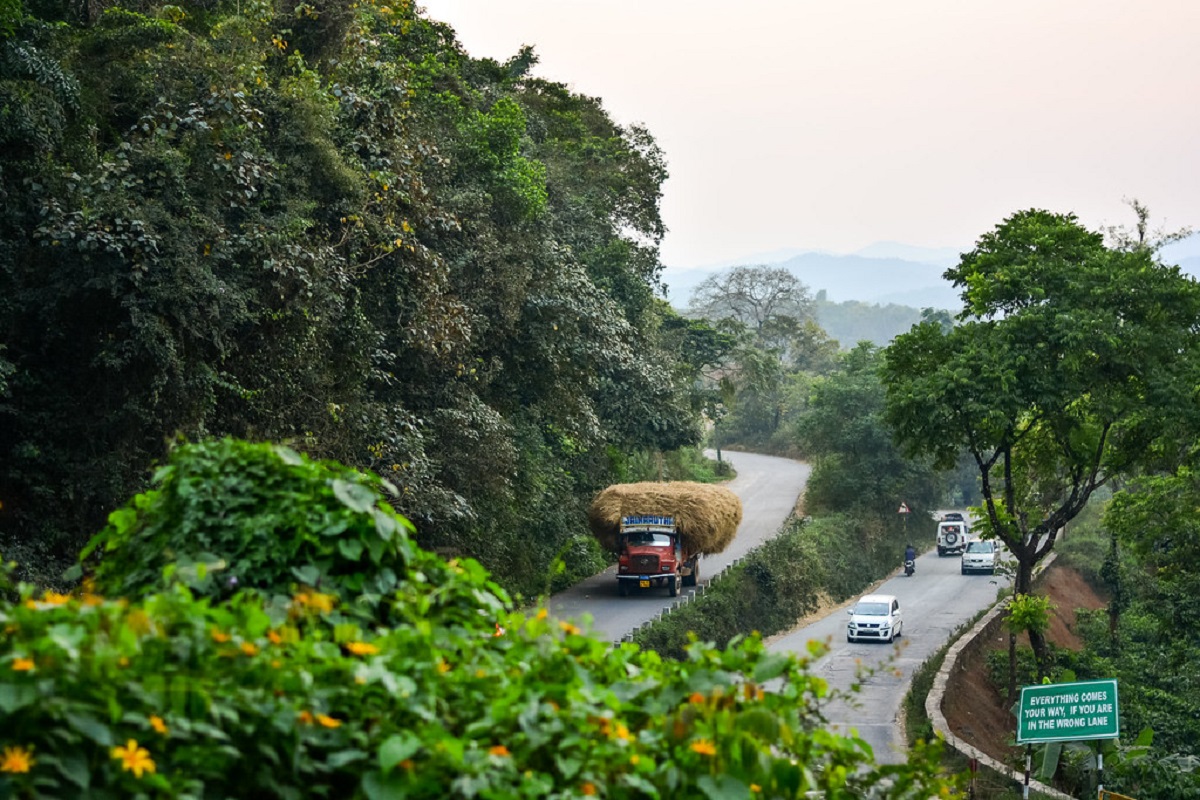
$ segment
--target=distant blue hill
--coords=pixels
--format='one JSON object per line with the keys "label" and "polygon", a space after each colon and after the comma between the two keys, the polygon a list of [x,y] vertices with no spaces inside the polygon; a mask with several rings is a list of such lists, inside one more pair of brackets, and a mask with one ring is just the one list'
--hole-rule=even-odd
{"label": "distant blue hill", "polygon": [[[757,264],[766,263],[787,269],[809,288],[813,297],[824,291],[826,299],[834,302],[855,301],[884,304],[892,303],[922,308],[928,307],[955,310],[961,306],[957,293],[942,276],[948,265],[908,260],[895,257],[874,257],[807,252],[775,262],[745,261],[741,264]],[[686,308],[697,285],[712,274],[724,271],[720,268],[669,269],[663,277],[668,288],[667,299],[677,308]]]}
{"label": "distant blue hill", "polygon": [[[958,263],[961,252],[958,248],[928,248],[892,242],[878,242],[851,254],[838,254],[814,250],[782,249],[724,263],[692,268],[668,268],[662,278],[668,289],[667,298],[678,310],[686,308],[695,287],[706,278],[734,266],[765,264],[785,267],[809,288],[814,298],[824,291],[827,300],[838,303],[851,302],[943,309],[955,313],[962,308],[959,294],[942,276],[947,269]],[[1183,272],[1200,280],[1200,233],[1164,248],[1160,256],[1165,263],[1178,264]]]}

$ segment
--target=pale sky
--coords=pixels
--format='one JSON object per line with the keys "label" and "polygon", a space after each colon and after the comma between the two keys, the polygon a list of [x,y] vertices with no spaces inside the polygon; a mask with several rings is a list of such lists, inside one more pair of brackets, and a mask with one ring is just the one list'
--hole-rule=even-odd
{"label": "pale sky", "polygon": [[1014,211],[1033,207],[1076,214],[1088,228],[1133,223],[1125,198],[1136,198],[1150,208],[1154,225],[1200,228],[1200,0],[569,0],[418,0],[431,17],[451,24],[469,54],[505,61],[528,43],[541,58],[532,73],[597,98],[618,124],[645,124],[665,153],[671,178],[664,185],[662,261],[670,267],[696,267],[788,248],[852,252],[878,241],[964,249]]}

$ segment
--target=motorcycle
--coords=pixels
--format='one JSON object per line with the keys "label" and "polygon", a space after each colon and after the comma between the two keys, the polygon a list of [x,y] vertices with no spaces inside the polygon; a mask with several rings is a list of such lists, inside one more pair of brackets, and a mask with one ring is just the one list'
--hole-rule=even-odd
{"label": "motorcycle", "polygon": [[904,560],[904,571],[906,576],[912,576],[915,571],[915,561],[911,559]]}

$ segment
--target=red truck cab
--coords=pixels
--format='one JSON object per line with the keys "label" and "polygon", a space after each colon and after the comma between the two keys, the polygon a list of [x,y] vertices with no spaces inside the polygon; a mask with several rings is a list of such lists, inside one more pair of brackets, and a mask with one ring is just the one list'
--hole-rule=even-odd
{"label": "red truck cab", "polygon": [[672,517],[657,515],[622,516],[618,548],[618,569],[617,576],[619,593],[625,597],[631,589],[665,585],[671,597],[678,595],[681,586],[695,585],[698,573],[698,554],[688,551]]}

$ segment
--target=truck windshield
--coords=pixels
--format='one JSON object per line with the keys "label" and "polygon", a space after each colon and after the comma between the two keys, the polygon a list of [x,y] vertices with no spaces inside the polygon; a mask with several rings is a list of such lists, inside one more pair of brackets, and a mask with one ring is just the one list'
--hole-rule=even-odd
{"label": "truck windshield", "polygon": [[649,545],[667,547],[671,546],[672,542],[670,535],[661,533],[645,532],[634,532],[627,534],[628,544],[643,545]]}

